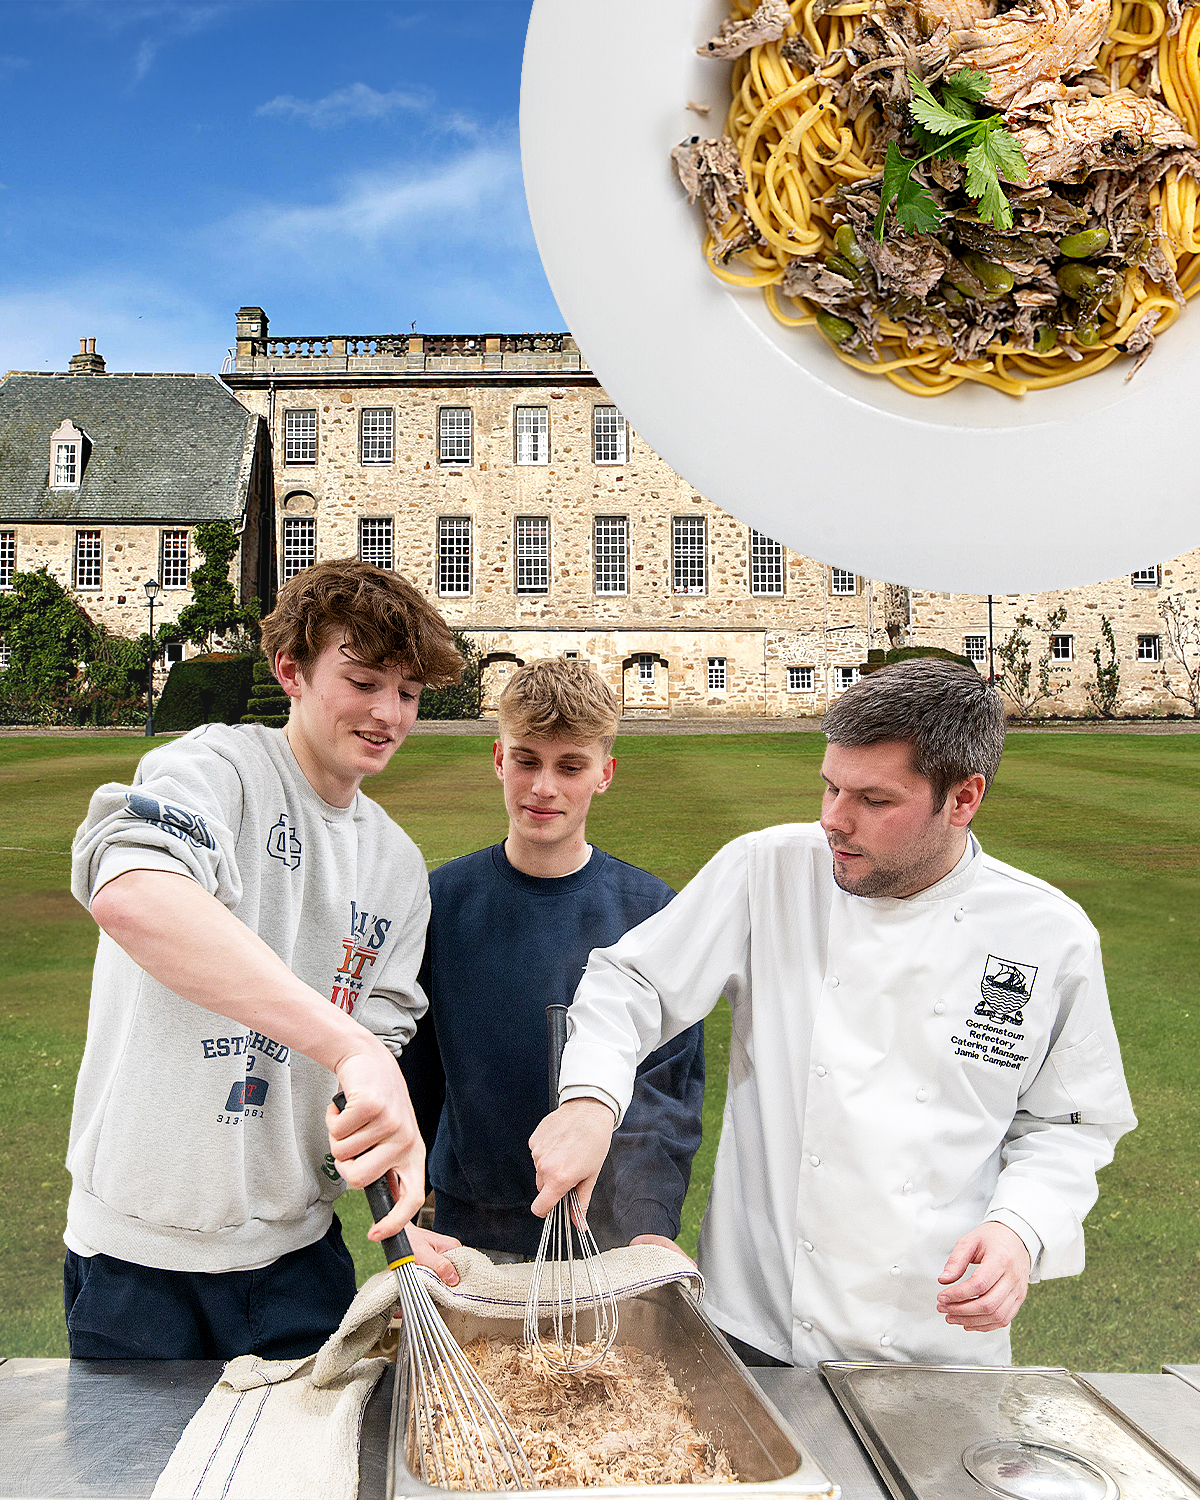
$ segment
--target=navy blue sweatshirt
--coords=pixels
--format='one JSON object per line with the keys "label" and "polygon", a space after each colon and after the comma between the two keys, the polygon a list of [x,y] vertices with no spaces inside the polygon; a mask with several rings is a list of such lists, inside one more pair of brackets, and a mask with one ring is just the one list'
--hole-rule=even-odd
{"label": "navy blue sweatshirt", "polygon": [[[402,1066],[429,1154],[428,1175],[436,1195],[435,1228],[479,1248],[534,1254],[543,1225],[528,1208],[538,1190],[527,1140],[548,1111],[545,1009],[550,1003],[570,1004],[590,952],[611,943],[668,903],[673,890],[651,874],[594,849],[586,867],[563,878],[532,877],[513,868],[500,844],[453,861],[430,874],[432,911],[420,979],[431,1005],[403,1053]],[[704,1072],[702,1024],[696,1024],[650,1055],[639,1068],[633,1098],[596,1186],[587,1218],[601,1248],[611,1248],[647,1232],[675,1238],[694,1154],[700,1143]]]}

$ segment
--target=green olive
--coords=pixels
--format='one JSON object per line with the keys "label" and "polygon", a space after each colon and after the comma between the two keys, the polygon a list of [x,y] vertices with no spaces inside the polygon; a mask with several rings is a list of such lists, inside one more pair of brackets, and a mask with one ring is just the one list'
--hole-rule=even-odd
{"label": "green olive", "polygon": [[1069,262],[1059,266],[1056,272],[1056,280],[1065,295],[1076,301],[1082,301],[1094,295],[1101,288],[1101,275],[1093,266]]}
{"label": "green olive", "polygon": [[1084,346],[1091,346],[1097,344],[1100,340],[1100,335],[1098,327],[1094,322],[1089,321],[1080,324],[1074,331],[1075,342]]}
{"label": "green olive", "polygon": [[1075,259],[1082,259],[1101,252],[1107,248],[1109,241],[1109,231],[1102,226],[1081,231],[1060,240],[1058,248],[1063,255]]}
{"label": "green olive", "polygon": [[1005,295],[1012,290],[1014,283],[1013,273],[998,263],[987,259],[975,251],[966,251],[962,257],[963,263],[971,274],[982,286],[985,300],[992,300]]}
{"label": "green olive", "polygon": [[953,307],[962,307],[965,303],[966,299],[962,291],[952,284],[943,284],[942,293],[947,304]]}
{"label": "green olive", "polygon": [[832,254],[826,254],[823,258],[823,263],[826,268],[842,276],[852,280],[857,280],[857,270],[849,261],[840,255]]}
{"label": "green olive", "polygon": [[850,224],[842,224],[837,228],[834,239],[836,253],[860,269],[867,264],[869,257],[858,241]]}
{"label": "green olive", "polygon": [[1049,325],[1043,325],[1039,330],[1033,347],[1037,353],[1047,353],[1054,349],[1058,340],[1057,330]]}
{"label": "green olive", "polygon": [[847,342],[855,333],[854,326],[850,322],[835,315],[824,311],[818,311],[815,316],[816,324],[826,336],[835,344],[841,345]]}

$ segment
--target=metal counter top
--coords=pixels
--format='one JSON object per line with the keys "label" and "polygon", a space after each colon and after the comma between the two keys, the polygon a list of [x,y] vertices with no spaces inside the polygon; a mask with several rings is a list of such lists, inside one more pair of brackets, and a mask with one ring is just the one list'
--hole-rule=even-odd
{"label": "metal counter top", "polygon": [[[0,1364],[0,1500],[59,1500],[149,1496],[185,1426],[219,1377],[221,1362],[128,1362],[10,1359]],[[843,1500],[887,1500],[888,1492],[817,1371],[763,1368],[752,1373],[820,1465],[841,1486]],[[1200,1471],[1200,1368],[1172,1366],[1170,1375],[1085,1374],[1083,1378],[1188,1467]],[[392,1382],[384,1376],[369,1401],[362,1426],[359,1500],[383,1500]],[[287,1495],[285,1475],[279,1497]]]}
{"label": "metal counter top", "polygon": [[[222,1361],[73,1361],[65,1359],[9,1359],[0,1364],[0,1496],[5,1500],[47,1500],[149,1497],[182,1432],[222,1373]],[[392,1381],[380,1380],[367,1405],[361,1431],[359,1500],[384,1500]]]}
{"label": "metal counter top", "polygon": [[1200,1477],[1200,1390],[1177,1378],[1174,1373],[1153,1374],[1093,1374],[1081,1373],[1081,1377],[1194,1474]]}
{"label": "metal counter top", "polygon": [[842,1500],[888,1500],[889,1493],[829,1388],[815,1369],[755,1368],[750,1372],[793,1429],[823,1471],[841,1487]]}

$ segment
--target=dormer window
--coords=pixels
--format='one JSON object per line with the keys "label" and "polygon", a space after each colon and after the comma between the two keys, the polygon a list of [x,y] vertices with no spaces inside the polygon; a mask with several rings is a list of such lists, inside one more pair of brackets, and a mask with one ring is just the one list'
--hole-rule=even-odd
{"label": "dormer window", "polygon": [[81,481],[85,451],[86,435],[69,419],[65,419],[50,437],[50,489],[78,489]]}

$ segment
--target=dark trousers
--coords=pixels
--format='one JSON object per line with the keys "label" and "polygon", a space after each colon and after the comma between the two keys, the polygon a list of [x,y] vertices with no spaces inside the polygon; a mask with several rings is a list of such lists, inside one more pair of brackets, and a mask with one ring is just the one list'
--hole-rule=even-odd
{"label": "dark trousers", "polygon": [[356,1292],[354,1262],[344,1243],[336,1214],[324,1238],[256,1270],[220,1273],[178,1272],[139,1265],[101,1254],[86,1258],[67,1251],[64,1273],[64,1301],[71,1357],[83,1359],[130,1359],[227,1360],[250,1352],[272,1359],[298,1358],[314,1353],[337,1327]]}
{"label": "dark trousers", "polygon": [[766,1367],[791,1368],[788,1363],[757,1349],[723,1330],[724,1337],[741,1360],[748,1367],[768,1368]]}

